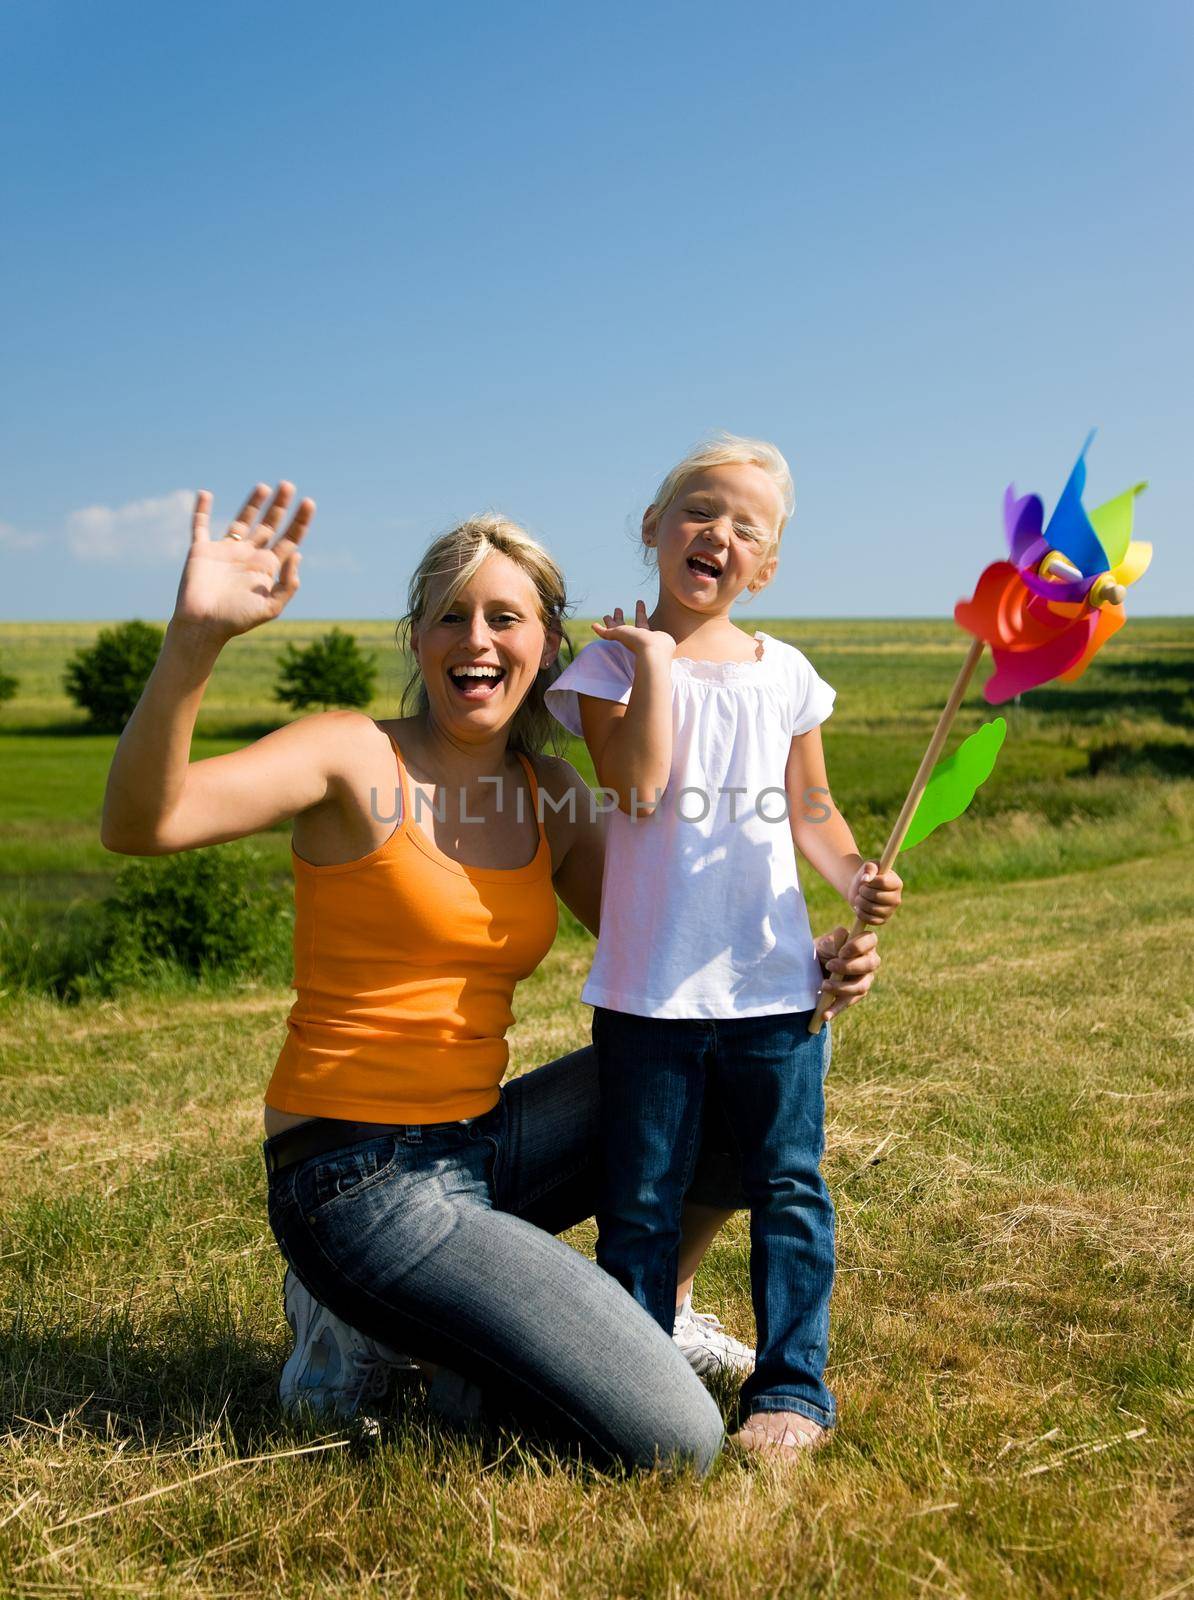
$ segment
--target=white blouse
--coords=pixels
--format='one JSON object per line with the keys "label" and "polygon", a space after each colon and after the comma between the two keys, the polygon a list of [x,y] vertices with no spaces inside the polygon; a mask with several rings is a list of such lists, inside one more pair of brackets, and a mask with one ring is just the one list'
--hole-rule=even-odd
{"label": "white blouse", "polygon": [[[745,1017],[813,1009],[821,983],[788,818],[785,772],[792,739],[827,719],[836,695],[797,648],[758,632],[763,654],[753,662],[711,663],[676,657],[672,667],[673,753],[669,782],[654,813],[634,818],[618,810],[611,814],[603,883],[600,939],[582,999],[589,1004],[640,1016],[688,1019]],[[619,643],[591,641],[546,693],[547,705],[570,732],[581,734],[578,694],[626,703],[633,683],[634,655]],[[815,819],[822,794],[805,797],[805,814]]]}

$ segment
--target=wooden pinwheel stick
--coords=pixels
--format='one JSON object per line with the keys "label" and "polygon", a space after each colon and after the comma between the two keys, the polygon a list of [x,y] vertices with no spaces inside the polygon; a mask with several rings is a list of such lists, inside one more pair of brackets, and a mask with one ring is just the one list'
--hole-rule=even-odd
{"label": "wooden pinwheel stick", "polygon": [[[945,705],[910,789],[880,859],[879,872],[886,872],[894,863],[951,728],[954,718],[976,669],[985,646],[984,640],[974,638]],[[822,992],[809,1026],[809,1033],[816,1034],[821,1030],[825,1012],[833,1002],[832,992]],[[864,931],[867,925],[856,917],[847,937],[851,940]]]}

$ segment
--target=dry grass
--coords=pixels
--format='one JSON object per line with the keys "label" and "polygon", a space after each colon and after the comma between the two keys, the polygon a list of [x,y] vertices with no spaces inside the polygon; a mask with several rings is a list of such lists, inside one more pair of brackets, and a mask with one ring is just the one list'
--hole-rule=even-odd
{"label": "dry grass", "polygon": [[[175,990],[65,1006],[33,993],[0,995],[0,1123],[6,1156],[0,1244],[0,1593],[47,1595],[585,1597],[746,1600],[810,1596],[1168,1600],[1193,1590],[1189,1390],[1191,953],[1194,949],[1190,620],[1134,620],[1079,684],[1039,690],[1008,711],[1013,737],[971,814],[903,861],[910,903],[888,937],[882,987],[838,1026],[830,1081],[827,1170],[839,1212],[839,1254],[831,1374],[843,1417],[833,1447],[785,1476],[725,1460],[706,1484],[598,1474],[511,1437],[453,1438],[433,1426],[417,1393],[395,1395],[375,1445],[353,1432],[306,1436],[281,1423],[272,1396],[287,1343],[258,1146],[261,1093],[276,1055],[289,996],[279,989]],[[84,624],[0,628],[0,646],[21,663],[22,688],[0,732],[0,973],[8,895],[27,896],[33,917],[104,890],[115,862],[99,848],[95,818],[113,740],[81,733],[58,683],[65,654],[95,631]],[[841,693],[826,739],[835,790],[867,849],[884,837],[960,650],[951,624],[765,623],[798,642]],[[243,743],[278,717],[269,692],[278,648],[301,635],[286,623],[229,651],[205,704],[197,755]],[[567,937],[521,993],[512,1044],[515,1071],[575,1047],[588,1026],[577,996],[588,950]],[[698,1279],[698,1298],[741,1337],[751,1336],[745,1217],[717,1239]],[[400,666],[389,658],[376,711],[390,711]],[[287,840],[279,833],[256,842],[284,872]],[[357,636],[386,653],[389,627],[362,623]],[[814,921],[838,915],[814,883]],[[591,1224],[569,1238],[591,1252]],[[985,713],[969,704],[959,735]]]}
{"label": "dry grass", "polygon": [[[914,899],[889,938],[883,988],[839,1026],[831,1077],[828,1170],[841,1218],[832,1372],[843,1415],[833,1448],[786,1475],[725,1461],[706,1485],[599,1474],[510,1437],[450,1438],[432,1424],[417,1393],[395,1397],[375,1445],[350,1432],[305,1437],[280,1423],[271,1396],[286,1342],[279,1301],[280,1264],[264,1224],[257,1116],[288,996],[257,991],[64,1007],[31,997],[0,1002],[0,1119],[7,1156],[0,1271],[3,1315],[0,1584],[27,1595],[655,1596],[758,1600],[765,1596],[1173,1597],[1190,1587],[1189,1414],[1189,1011],[1187,970],[1171,954],[1192,948],[1191,851],[1045,882],[937,890]],[[586,950],[566,943],[525,988],[513,1046],[517,1069],[575,1046],[587,1016],[575,1002]],[[741,1335],[751,1331],[744,1218],[715,1242],[698,1296]]]}

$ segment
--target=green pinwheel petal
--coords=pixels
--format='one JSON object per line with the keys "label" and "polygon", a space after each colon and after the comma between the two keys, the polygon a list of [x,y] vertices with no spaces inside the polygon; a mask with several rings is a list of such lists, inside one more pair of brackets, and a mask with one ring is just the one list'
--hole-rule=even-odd
{"label": "green pinwheel petal", "polygon": [[906,850],[921,842],[939,826],[960,816],[970,804],[977,790],[991,774],[1006,734],[1007,722],[1001,717],[984,724],[964,741],[954,753],[936,765],[914,814],[902,847]]}
{"label": "green pinwheel petal", "polygon": [[1148,486],[1142,482],[1088,513],[1088,518],[1106,554],[1108,568],[1113,568],[1122,561],[1132,537],[1133,529],[1135,497]]}

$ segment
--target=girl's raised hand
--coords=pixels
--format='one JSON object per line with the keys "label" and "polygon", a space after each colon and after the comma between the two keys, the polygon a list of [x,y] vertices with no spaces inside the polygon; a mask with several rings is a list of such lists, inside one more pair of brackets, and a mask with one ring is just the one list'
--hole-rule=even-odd
{"label": "girl's raised hand", "polygon": [[901,903],[903,881],[893,869],[880,874],[877,863],[866,860],[858,870],[852,881],[846,898],[858,918],[869,926],[879,926],[889,920]]}
{"label": "girl's raised hand", "polygon": [[315,502],[307,498],[300,502],[283,534],[277,535],[294,495],[294,485],[282,481],[272,495],[267,484],[258,484],[223,537],[214,541],[210,534],[211,493],[205,490],[198,493],[192,524],[192,542],[180,583],[174,615],[175,621],[209,630],[225,640],[277,617],[299,587],[299,545],[315,513]]}
{"label": "girl's raised hand", "polygon": [[640,600],[636,603],[634,625],[625,623],[622,607],[615,608],[614,613],[604,615],[603,624],[592,623],[593,631],[600,637],[621,643],[637,657],[650,653],[671,657],[675,654],[676,642],[671,635],[650,626],[644,601]]}

